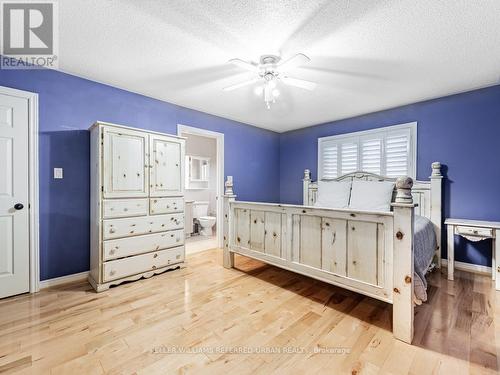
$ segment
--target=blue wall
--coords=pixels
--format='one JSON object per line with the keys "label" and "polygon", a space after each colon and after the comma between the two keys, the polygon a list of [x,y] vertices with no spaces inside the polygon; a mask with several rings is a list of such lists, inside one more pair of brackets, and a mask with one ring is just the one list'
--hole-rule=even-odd
{"label": "blue wall", "polygon": [[[40,161],[40,244],[41,280],[89,270],[89,134],[87,130],[92,123],[99,120],[174,134],[178,123],[225,133],[225,174],[234,176],[235,190],[240,200],[279,202],[279,134],[185,108],[59,72],[48,70],[0,70],[0,85],[39,93]],[[54,180],[52,176],[53,167],[64,167],[64,180]]]}
{"label": "blue wall", "polygon": [[[444,217],[458,217],[487,220],[500,220],[500,168],[497,164],[500,160],[500,86],[479,90],[289,132],[279,134],[174,105],[59,72],[47,70],[1,70],[0,85],[38,93],[40,104],[40,216],[41,280],[89,270],[89,138],[88,127],[97,120],[112,122],[141,128],[175,134],[178,123],[225,133],[225,175],[234,175],[236,192],[241,200],[293,203],[301,203],[303,170],[308,167],[316,178],[318,137],[369,129],[414,121],[418,121],[418,153],[417,178],[428,179],[431,161],[441,161],[446,178],[444,188]],[[475,244],[456,238],[456,260],[483,265],[491,265],[491,241],[485,241]],[[64,180],[52,180],[52,170],[55,166],[64,168]]]}
{"label": "blue wall", "polygon": [[[444,166],[443,171],[446,178],[444,184],[444,218],[449,217],[500,221],[500,85],[488,88],[419,103],[339,121],[332,122],[281,134],[280,143],[280,200],[284,203],[302,203],[302,186],[301,181],[304,169],[310,168],[314,179],[317,175],[317,137],[333,135],[416,121],[418,122],[417,179],[427,179],[430,174],[430,166],[433,161],[440,161]],[[472,243],[466,240],[456,238],[455,259],[461,261],[484,265],[491,265],[491,241]]]}

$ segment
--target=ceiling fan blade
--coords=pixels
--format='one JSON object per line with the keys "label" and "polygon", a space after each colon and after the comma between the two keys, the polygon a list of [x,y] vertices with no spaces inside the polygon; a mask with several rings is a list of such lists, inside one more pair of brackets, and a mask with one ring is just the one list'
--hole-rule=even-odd
{"label": "ceiling fan blade", "polygon": [[285,76],[281,77],[281,81],[282,80],[284,84],[308,90],[310,90],[310,91],[315,89],[317,85],[315,82],[299,79],[298,79]]}
{"label": "ceiling fan blade", "polygon": [[250,62],[245,61],[238,58],[236,58],[228,61],[228,62],[233,64],[244,69],[254,72],[259,72],[259,67],[256,65]]}
{"label": "ceiling fan blade", "polygon": [[301,53],[299,53],[278,65],[279,70],[283,72],[286,71],[293,69],[310,61],[310,58],[305,55]]}
{"label": "ceiling fan blade", "polygon": [[223,88],[223,91],[230,91],[246,86],[254,83],[258,81],[259,79],[260,78],[256,78],[249,80],[245,81]]}

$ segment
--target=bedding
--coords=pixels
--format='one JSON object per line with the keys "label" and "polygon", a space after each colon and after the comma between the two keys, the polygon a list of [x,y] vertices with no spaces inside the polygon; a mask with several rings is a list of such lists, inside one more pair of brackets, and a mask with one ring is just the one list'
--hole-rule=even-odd
{"label": "bedding", "polygon": [[353,209],[373,211],[380,211],[389,212],[391,208],[391,202],[395,184],[393,182],[385,181],[374,181],[354,180],[352,183],[352,187],[349,205],[349,208]]}
{"label": "bedding", "polygon": [[340,182],[336,181],[318,181],[318,189],[316,201],[314,205],[315,207],[338,208],[347,208],[349,204],[349,199],[351,191],[351,181],[344,181]]}
{"label": "bedding", "polygon": [[419,215],[415,215],[414,226],[414,294],[417,299],[423,302],[427,301],[427,292],[426,294],[427,283],[425,275],[431,264],[437,244],[436,234],[432,222],[427,218]]}

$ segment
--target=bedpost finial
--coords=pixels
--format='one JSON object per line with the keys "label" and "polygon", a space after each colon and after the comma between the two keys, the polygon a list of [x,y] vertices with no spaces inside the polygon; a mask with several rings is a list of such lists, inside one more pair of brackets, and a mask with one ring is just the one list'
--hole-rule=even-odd
{"label": "bedpost finial", "polygon": [[233,177],[231,176],[227,176],[227,181],[226,179],[224,186],[225,184],[225,195],[234,195],[233,188]]}
{"label": "bedpost finial", "polygon": [[305,169],[304,172],[304,180],[311,180],[311,174],[309,169]]}
{"label": "bedpost finial", "polygon": [[441,177],[441,163],[439,162],[433,162],[432,165],[432,173],[431,177]]}
{"label": "bedpost finial", "polygon": [[413,204],[413,199],[411,191],[413,184],[413,179],[410,177],[399,177],[396,181],[396,187],[397,191],[395,201],[395,203]]}

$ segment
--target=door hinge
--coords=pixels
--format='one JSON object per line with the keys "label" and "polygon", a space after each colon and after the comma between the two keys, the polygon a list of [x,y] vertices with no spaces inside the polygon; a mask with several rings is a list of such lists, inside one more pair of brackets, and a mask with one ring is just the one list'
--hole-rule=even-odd
{"label": "door hinge", "polygon": [[101,192],[104,192],[104,188],[105,187],[101,186]]}

